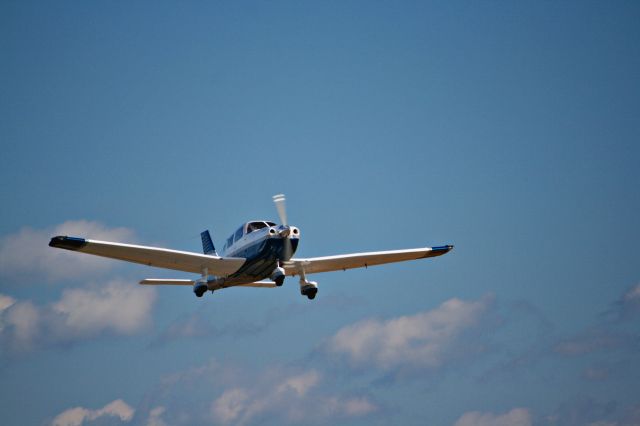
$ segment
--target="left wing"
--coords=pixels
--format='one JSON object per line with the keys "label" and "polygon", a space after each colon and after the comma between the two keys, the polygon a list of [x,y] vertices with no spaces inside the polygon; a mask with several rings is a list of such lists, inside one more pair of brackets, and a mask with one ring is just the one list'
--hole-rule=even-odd
{"label": "left wing", "polygon": [[56,236],[51,239],[49,246],[74,251],[151,266],[201,274],[206,267],[209,275],[226,276],[235,272],[245,263],[246,259],[242,258],[225,257],[153,247],[102,241],[66,236]]}
{"label": "left wing", "polygon": [[324,272],[350,269],[418,259],[439,256],[447,253],[453,249],[453,245],[445,245],[447,246],[430,247],[413,249],[386,251],[359,253],[330,256],[302,259],[293,259],[283,263],[287,275],[299,275],[303,272],[305,274]]}

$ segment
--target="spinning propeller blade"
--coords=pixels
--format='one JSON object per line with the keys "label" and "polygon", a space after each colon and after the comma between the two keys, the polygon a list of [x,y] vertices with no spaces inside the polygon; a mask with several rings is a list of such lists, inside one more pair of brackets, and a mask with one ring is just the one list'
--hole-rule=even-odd
{"label": "spinning propeller blade", "polygon": [[287,217],[286,213],[285,198],[284,194],[273,195],[273,200],[276,206],[280,220],[282,224],[282,225],[287,226],[288,224]]}
{"label": "spinning propeller blade", "polygon": [[[281,222],[284,227],[288,227],[288,223],[286,211],[285,198],[284,194],[278,194],[273,196],[273,200],[275,204]],[[284,260],[289,260],[292,255],[292,246],[290,238],[290,229],[283,238],[284,250],[283,257],[284,255]]]}

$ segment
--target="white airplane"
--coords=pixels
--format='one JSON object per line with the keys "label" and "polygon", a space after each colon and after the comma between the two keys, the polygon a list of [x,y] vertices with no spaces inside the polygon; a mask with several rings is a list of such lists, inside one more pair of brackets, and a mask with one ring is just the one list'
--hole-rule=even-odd
{"label": "white airplane", "polygon": [[139,282],[143,285],[180,285],[191,286],[197,297],[202,297],[204,293],[234,286],[269,288],[282,286],[286,276],[299,276],[301,294],[313,300],[318,292],[317,282],[307,280],[308,274],[349,269],[438,256],[445,254],[453,249],[453,245],[400,250],[359,253],[310,258],[293,258],[300,239],[300,229],[288,224],[283,193],[273,197],[282,225],[267,221],[251,221],[244,224],[228,238],[220,256],[216,251],[208,230],[201,233],[203,254],[153,247],[102,241],[66,236],[54,236],[48,246],[157,267],[202,274],[200,278],[194,280],[182,279],[145,279]]}

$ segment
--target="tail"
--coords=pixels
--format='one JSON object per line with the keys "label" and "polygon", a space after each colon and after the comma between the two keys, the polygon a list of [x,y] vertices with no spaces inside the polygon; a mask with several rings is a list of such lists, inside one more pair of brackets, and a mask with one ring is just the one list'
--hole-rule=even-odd
{"label": "tail", "polygon": [[209,255],[218,256],[213,243],[210,235],[209,230],[204,230],[201,234],[203,249],[204,254]]}

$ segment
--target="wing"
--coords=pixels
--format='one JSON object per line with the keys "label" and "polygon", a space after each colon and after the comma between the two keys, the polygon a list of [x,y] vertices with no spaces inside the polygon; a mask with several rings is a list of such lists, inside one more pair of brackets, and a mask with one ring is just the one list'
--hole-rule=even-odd
{"label": "wing", "polygon": [[292,259],[283,265],[287,275],[300,275],[302,270],[306,274],[342,270],[411,260],[439,256],[447,253],[454,248],[452,245],[438,247],[388,251],[359,253],[302,259]]}
{"label": "wing", "polygon": [[237,271],[245,262],[245,258],[228,258],[162,248],[93,240],[64,236],[56,236],[51,239],[49,246],[115,259],[157,267],[201,274],[206,267],[209,275],[226,276]]}

